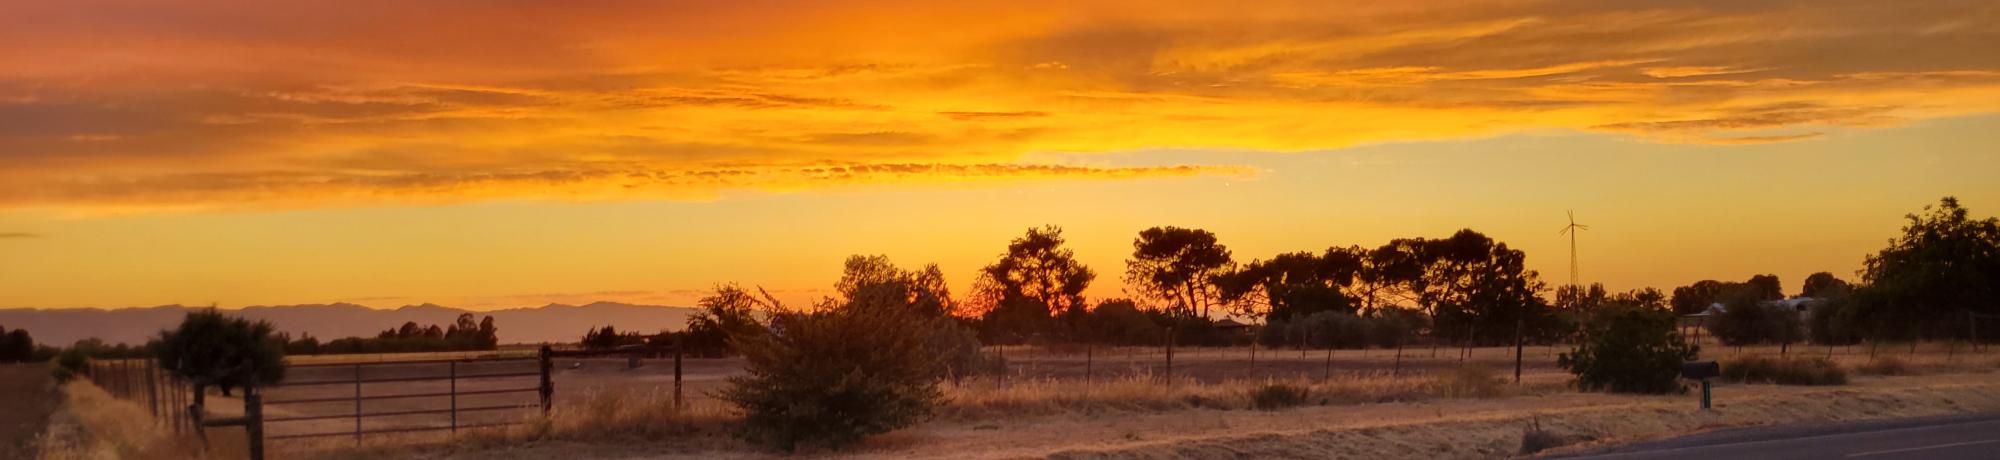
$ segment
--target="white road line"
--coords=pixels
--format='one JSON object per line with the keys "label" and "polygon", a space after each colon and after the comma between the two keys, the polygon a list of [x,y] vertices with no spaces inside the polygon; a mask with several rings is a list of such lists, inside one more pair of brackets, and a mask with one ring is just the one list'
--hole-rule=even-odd
{"label": "white road line", "polygon": [[1999,439],[1986,440],[1952,443],[1929,446],[1897,449],[1876,451],[1848,454],[1844,457],[1851,458],[1888,454],[1902,453],[1945,448],[1993,443],[2000,442],[2000,438]]}

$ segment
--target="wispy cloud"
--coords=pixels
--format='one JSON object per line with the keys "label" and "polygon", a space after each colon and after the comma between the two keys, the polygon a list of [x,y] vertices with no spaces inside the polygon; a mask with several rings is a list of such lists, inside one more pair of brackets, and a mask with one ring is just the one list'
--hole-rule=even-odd
{"label": "wispy cloud", "polygon": [[757,6],[614,2],[583,8],[556,3],[493,9],[457,4],[307,5],[272,9],[199,0],[173,6],[111,0],[107,6],[45,1],[19,5],[0,22],[0,206],[171,208],[290,207],[410,200],[708,198],[730,189],[795,191],[850,185],[1129,178],[1242,173],[1224,165],[1134,168],[1022,164],[1026,155],[1208,147],[1292,151],[1388,141],[1454,138],[1553,128],[1621,133],[1666,142],[1726,144],[1797,141],[1820,133],[1995,110],[2000,104],[2000,55],[1986,51],[1994,6],[1943,0],[1728,4],[1645,0],[1612,4],[1587,0],[1357,3],[1332,8],[1320,1],[1269,1],[1247,6],[1183,0],[1023,1],[1004,11],[952,2],[898,1],[867,7],[797,0]]}
{"label": "wispy cloud", "polygon": [[16,232],[0,232],[0,239],[17,239],[40,238],[44,237],[44,235],[36,233]]}

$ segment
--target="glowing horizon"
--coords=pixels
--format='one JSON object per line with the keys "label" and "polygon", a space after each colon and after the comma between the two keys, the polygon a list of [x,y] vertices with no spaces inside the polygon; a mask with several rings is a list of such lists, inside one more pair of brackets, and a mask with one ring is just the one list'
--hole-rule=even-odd
{"label": "glowing horizon", "polygon": [[1999,209],[2000,63],[1996,6],[1947,2],[1821,2],[1775,5],[1529,1],[1366,3],[1270,2],[1251,8],[1202,2],[824,2],[516,4],[425,2],[259,4],[201,1],[166,5],[118,1],[0,4],[0,307],[106,307],[168,304],[427,303],[480,308],[597,300],[685,304],[715,282],[767,286],[801,302],[831,285],[845,254],[887,254],[905,267],[940,262],[956,291],[1028,226],[1065,226],[1080,258],[1100,273],[1092,297],[1116,296],[1132,235],[1156,224],[1213,229],[1241,260],[1475,228],[1523,250],[1550,283],[1568,278],[1561,214],[1571,208],[1595,228],[1583,235],[1583,277],[1619,290],[1778,273],[1792,292],[1807,273],[1826,270],[1846,278],[1895,231],[1901,215],[1953,194],[1982,216]]}

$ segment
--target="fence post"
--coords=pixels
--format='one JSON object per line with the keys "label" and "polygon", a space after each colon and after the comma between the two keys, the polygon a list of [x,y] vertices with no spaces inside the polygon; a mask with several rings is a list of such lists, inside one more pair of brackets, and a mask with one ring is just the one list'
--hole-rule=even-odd
{"label": "fence post", "polygon": [[455,435],[457,423],[456,380],[456,361],[448,362],[448,367],[450,410],[450,419],[451,433]]}
{"label": "fence post", "polygon": [[253,377],[252,381],[244,386],[244,398],[245,428],[250,460],[264,460],[262,403],[260,394]]}
{"label": "fence post", "polygon": [[355,421],[354,422],[354,432],[353,436],[356,444],[359,445],[361,438],[363,408],[362,407],[362,372],[361,365],[357,363],[353,365],[353,404]]}
{"label": "fence post", "polygon": [[1090,386],[1092,382],[1094,362],[1094,344],[1087,342],[1086,345],[1086,389]]}
{"label": "fence post", "polygon": [[1165,357],[1165,369],[1164,378],[1166,383],[1171,386],[1172,382],[1173,360],[1175,339],[1174,328],[1168,326],[1167,331]]}
{"label": "fence post", "polygon": [[677,414],[683,410],[683,363],[684,351],[680,344],[680,340],[677,339],[674,358],[674,409]]}
{"label": "fence post", "polygon": [[540,373],[540,381],[539,392],[541,408],[545,416],[551,411],[554,388],[551,375],[553,368],[553,349],[548,345],[543,345],[539,350]]}
{"label": "fence post", "polygon": [[1521,383],[1522,370],[1523,366],[1524,339],[1523,335],[1524,323],[1524,318],[1517,316],[1516,339],[1516,346],[1515,381],[1517,385]]}
{"label": "fence post", "polygon": [[156,374],[156,367],[152,358],[147,358],[144,362],[144,376],[146,383],[146,388],[148,407],[156,425],[159,421],[160,413],[159,389],[157,387]]}
{"label": "fence post", "polygon": [[1403,349],[1403,341],[1401,337],[1399,337],[1396,342],[1397,347],[1392,370],[1392,380],[1400,375],[1400,366]]}
{"label": "fence post", "polygon": [[1331,365],[1335,348],[1337,348],[1337,344],[1330,343],[1326,355],[1323,371],[1322,381],[1330,381],[1330,377]]}

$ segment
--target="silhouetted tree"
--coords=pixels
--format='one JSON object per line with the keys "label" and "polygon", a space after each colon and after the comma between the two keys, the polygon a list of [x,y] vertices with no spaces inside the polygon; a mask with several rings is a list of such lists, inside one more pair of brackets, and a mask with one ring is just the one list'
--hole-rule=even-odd
{"label": "silhouetted tree", "polygon": [[1856,294],[1857,319],[1865,322],[1875,337],[1909,337],[1909,333],[1922,331],[1931,336],[1963,334],[1967,313],[2000,314],[2000,219],[1972,219],[1955,197],[1944,197],[1936,206],[1926,206],[1922,212],[1906,215],[1908,222],[1897,237],[1889,241],[1889,246],[1867,257],[1862,277],[1867,287]]}
{"label": "silhouetted tree", "polygon": [[781,309],[780,304],[767,292],[759,291],[761,298],[735,284],[718,285],[711,294],[698,300],[697,305],[700,310],[687,319],[687,340],[683,345],[693,352],[705,355],[719,355],[732,354],[736,351],[733,343],[747,337],[763,334],[767,328],[756,316],[759,311],[773,311]]}
{"label": "silhouetted tree", "polygon": [[1757,299],[1767,301],[1785,299],[1780,280],[1776,275],[1767,274],[1763,275],[1753,275],[1744,285]]}
{"label": "silhouetted tree", "polygon": [[1213,281],[1218,276],[1229,272],[1233,264],[1230,251],[1218,242],[1214,234],[1205,230],[1170,227],[1153,227],[1142,231],[1135,240],[1132,258],[1127,260],[1126,282],[1139,293],[1160,302],[1178,318],[1211,319],[1211,308],[1219,303],[1220,295]]}
{"label": "silhouetted tree", "polygon": [[1671,304],[1675,313],[1683,315],[1699,313],[1707,309],[1712,305],[1722,303],[1738,291],[1743,291],[1747,299],[1759,301],[1781,300],[1785,298],[1779,279],[1774,275],[1754,275],[1746,282],[1727,282],[1712,280],[1704,280],[1685,286],[1674,289],[1671,299]]}
{"label": "silhouetted tree", "polygon": [[981,269],[975,284],[972,302],[979,311],[978,315],[987,326],[989,336],[1008,335],[1018,336],[1052,332],[1055,316],[1077,317],[1085,307],[1082,293],[1097,276],[1092,270],[1074,259],[1073,250],[1063,247],[1064,240],[1059,227],[1048,226],[1038,229],[1030,228],[1024,236],[1012,240],[999,260]]}
{"label": "silhouetted tree", "polygon": [[1825,298],[1844,294],[1851,289],[1851,285],[1828,272],[1818,272],[1810,275],[1803,282],[1800,296],[1814,298]]}
{"label": "silhouetted tree", "polygon": [[0,362],[26,362],[36,360],[36,346],[30,333],[23,329],[16,329],[8,332],[4,327],[0,327]]}
{"label": "silhouetted tree", "polygon": [[1245,265],[1241,269],[1216,277],[1221,300],[1232,307],[1232,313],[1240,316],[1259,317],[1283,321],[1325,311],[1335,311],[1351,314],[1358,308],[1343,290],[1354,284],[1355,277],[1363,268],[1362,259],[1344,250],[1335,247],[1322,254],[1302,252],[1281,254],[1269,260],[1257,260]]}
{"label": "silhouetted tree", "polygon": [[1525,254],[1470,229],[1459,231],[1448,239],[1427,242],[1426,286],[1424,303],[1432,309],[1434,333],[1493,343],[1512,340],[1518,321],[1526,327],[1539,330],[1550,326],[1553,315],[1538,293],[1544,288],[1535,271],[1524,269]]}
{"label": "silhouetted tree", "polygon": [[220,386],[226,395],[230,388],[255,383],[273,383],[282,379],[285,371],[281,346],[274,338],[271,325],[266,322],[252,322],[239,318],[226,316],[215,309],[211,308],[188,313],[176,330],[162,331],[158,346],[158,356],[161,367],[174,372],[200,387],[210,385]]}
{"label": "silhouetted tree", "polygon": [[628,345],[635,345],[644,343],[644,337],[636,333],[621,333],[611,325],[606,325],[601,328],[588,331],[581,340],[581,344],[587,349],[598,350],[612,349]]}

